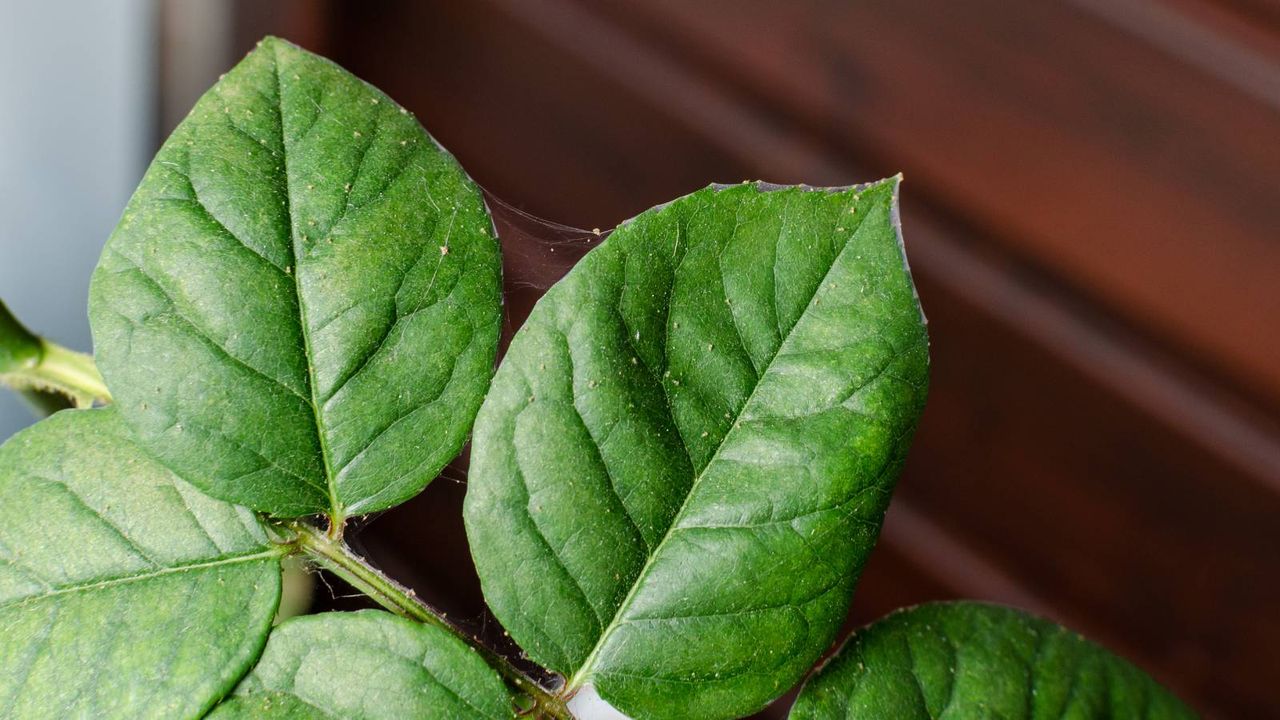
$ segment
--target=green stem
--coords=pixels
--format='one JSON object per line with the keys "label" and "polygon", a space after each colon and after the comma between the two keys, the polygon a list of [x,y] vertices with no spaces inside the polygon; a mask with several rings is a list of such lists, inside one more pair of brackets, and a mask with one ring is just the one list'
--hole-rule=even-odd
{"label": "green stem", "polygon": [[95,401],[105,405],[112,401],[110,393],[97,370],[92,357],[86,354],[73,351],[44,339],[38,339],[38,353],[33,359],[0,373],[0,382],[22,393],[44,393],[55,394],[68,398],[76,407],[90,407]]}
{"label": "green stem", "polygon": [[[28,395],[39,393],[55,393],[70,399],[76,406],[87,407],[96,401],[105,404],[111,402],[111,396],[91,356],[70,350],[33,334],[16,319],[4,304],[0,301],[0,382]],[[37,404],[42,408],[53,409],[57,406],[36,395]]]}
{"label": "green stem", "polygon": [[111,402],[111,395],[91,356],[87,354],[73,351],[42,338],[41,343],[43,353],[41,361],[33,370],[36,375],[56,388],[63,389],[82,397],[105,404]]}
{"label": "green stem", "polygon": [[456,626],[416,597],[414,592],[369,565],[366,560],[352,552],[345,543],[304,522],[293,522],[286,527],[297,535],[296,546],[316,565],[335,574],[388,610],[398,615],[446,630],[470,645],[508,682],[532,701],[534,707],[527,713],[535,717],[557,720],[573,720],[562,700],[523,673],[508,660]]}

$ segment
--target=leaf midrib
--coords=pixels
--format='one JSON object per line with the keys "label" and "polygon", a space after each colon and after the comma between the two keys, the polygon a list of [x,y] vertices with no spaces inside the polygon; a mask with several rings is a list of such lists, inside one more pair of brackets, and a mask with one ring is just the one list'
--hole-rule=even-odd
{"label": "leaf midrib", "polygon": [[[313,355],[309,323],[301,285],[297,243],[297,229],[295,221],[294,198],[290,183],[290,154],[287,139],[289,135],[285,127],[285,114],[284,81],[281,71],[280,42],[276,41],[272,43],[272,67],[276,82],[277,108],[280,132],[281,162],[289,232],[289,246],[295,296],[298,308],[300,331],[303,341],[303,359],[307,369],[307,382],[310,408],[319,445],[321,459],[329,501],[328,515],[332,524],[340,525],[343,519],[343,510],[338,496],[334,473],[331,467],[326,428],[320,410],[322,406],[317,396],[317,385],[315,369],[312,360]],[[322,109],[317,107],[317,123]]]}
{"label": "leaf midrib", "polygon": [[0,610],[64,595],[101,589],[137,582],[141,582],[159,577],[196,571],[227,565],[252,562],[263,559],[278,558],[282,556],[282,551],[275,548],[223,556],[215,559],[148,570],[144,572],[66,585],[16,598],[0,603]]}
{"label": "leaf midrib", "polygon": [[[855,236],[865,220],[872,213],[868,211],[855,218],[857,224],[849,229],[848,240],[833,259],[814,291],[809,304],[779,343],[777,348],[764,365],[750,393],[735,415],[730,427],[707,462],[694,478],[679,508],[658,544],[649,555],[623,600],[619,605],[608,625],[603,629],[590,653],[566,684],[564,693],[573,692],[591,678],[596,660],[611,634],[622,624],[621,619],[626,613],[653,566],[654,561],[661,553],[685,514],[691,497],[707,472],[716,462],[731,436],[740,429],[739,422],[754,400],[758,391],[775,360],[792,337],[811,307],[813,299],[821,292],[840,259],[847,252]],[[873,186],[860,188],[851,198],[854,208],[859,198]]]}

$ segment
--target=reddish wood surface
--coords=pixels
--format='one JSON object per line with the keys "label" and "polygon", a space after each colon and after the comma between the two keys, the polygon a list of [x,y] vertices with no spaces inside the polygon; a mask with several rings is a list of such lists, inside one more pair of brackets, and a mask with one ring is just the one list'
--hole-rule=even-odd
{"label": "reddish wood surface", "polygon": [[[1280,241],[1280,106],[1272,95],[1280,14],[1269,0],[1131,0],[1028,3],[1011,0],[856,2],[485,0],[316,5],[302,21],[259,10],[241,25],[243,45],[263,32],[302,27],[330,55],[406,104],[490,191],[523,209],[580,227],[603,227],[712,181],[753,178],[841,185],[906,170],[904,221],[909,251],[929,319],[935,365],[929,406],[881,544],[860,584],[850,628],[900,605],[940,598],[973,597],[1023,605],[1064,621],[1133,658],[1211,717],[1277,717],[1280,709],[1274,658],[1280,639]],[[357,535],[374,555],[443,607],[499,640],[501,631],[486,618],[457,515],[464,486],[446,479]],[[519,215],[503,209],[512,329],[544,286],[587,247],[576,232],[519,227]],[[545,231],[561,245],[535,241]]]}
{"label": "reddish wood surface", "polygon": [[898,167],[956,213],[1059,272],[1143,326],[1280,402],[1280,332],[1275,329],[1280,313],[1280,209],[1275,186],[1280,167],[1280,96],[1250,97],[1195,61],[1194,47],[1186,58],[1173,57],[1079,6],[995,0],[954,3],[919,0],[850,3],[682,2],[609,3],[623,23],[640,23],[669,47],[759,97],[773,99],[772,109],[813,127],[831,142],[886,167]]}

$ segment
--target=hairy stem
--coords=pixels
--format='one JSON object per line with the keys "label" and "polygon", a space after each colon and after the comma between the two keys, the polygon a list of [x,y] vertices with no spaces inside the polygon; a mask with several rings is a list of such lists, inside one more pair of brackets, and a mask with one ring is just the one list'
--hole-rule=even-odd
{"label": "hairy stem", "polygon": [[447,630],[471,646],[511,685],[530,700],[534,706],[525,714],[538,718],[558,720],[573,720],[562,700],[519,670],[511,662],[456,626],[415,596],[414,592],[369,565],[365,559],[357,555],[342,541],[304,522],[293,522],[287,526],[296,536],[298,549],[318,566],[335,574],[388,610],[403,617]]}
{"label": "hairy stem", "polygon": [[96,401],[104,404],[110,402],[111,396],[97,369],[91,356],[70,350],[33,334],[16,319],[4,304],[0,301],[0,382],[24,394],[42,411],[51,411],[59,408],[60,403],[50,401],[43,395],[54,394],[63,397],[80,407],[86,407]]}
{"label": "hairy stem", "polygon": [[36,377],[46,382],[55,389],[66,392],[78,398],[88,398],[90,402],[95,401],[105,404],[111,402],[111,395],[90,355],[70,350],[42,338],[41,345],[43,351],[41,361],[33,370]]}

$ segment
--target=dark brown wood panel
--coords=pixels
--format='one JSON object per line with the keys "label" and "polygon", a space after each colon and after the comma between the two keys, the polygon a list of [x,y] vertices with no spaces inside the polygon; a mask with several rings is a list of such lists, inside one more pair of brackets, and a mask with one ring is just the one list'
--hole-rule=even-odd
{"label": "dark brown wood panel", "polygon": [[[934,367],[930,403],[880,547],[863,575],[850,628],[896,607],[931,599],[973,596],[1027,607],[1069,623],[1136,660],[1213,717],[1275,717],[1280,709],[1273,668],[1280,632],[1280,339],[1280,201],[1279,109],[1266,99],[1277,78],[1233,75],[1232,65],[1198,56],[1150,12],[1170,12],[1232,48],[1270,68],[1276,34],[1264,0],[1114,0],[1127,17],[1099,14],[1097,2],[834,2],[486,0],[316,5],[313,18],[261,16],[243,25],[243,40],[293,24],[339,61],[404,102],[491,192],[514,206],[579,227],[603,227],[712,181],[752,178],[844,185],[905,169],[904,216],[908,248],[930,322]],[[460,464],[422,496],[357,533],[372,554],[433,600],[495,640],[502,635],[483,609],[458,517],[464,472]],[[511,330],[540,292],[596,241],[592,232],[543,226],[494,201],[507,260]]]}
{"label": "dark brown wood panel", "polygon": [[[1049,613],[1125,653],[1204,706],[1236,718],[1275,707],[1271,665],[1248,660],[1265,657],[1280,639],[1280,587],[1273,574],[1280,547],[1280,497],[1269,487],[1244,480],[1225,458],[1185,440],[1112,392],[1084,369],[1063,364],[1050,349],[994,318],[964,295],[953,292],[946,273],[928,264],[919,274],[922,297],[930,310],[934,363],[930,405],[898,496],[909,507],[1009,578]],[[1008,586],[954,577],[949,585],[955,593],[1021,602]]]}
{"label": "dark brown wood panel", "polygon": [[[1280,333],[1274,329],[1280,314],[1280,209],[1274,180],[1280,173],[1280,110],[1275,97],[1252,97],[1203,67],[1152,46],[1086,9],[1094,3],[1029,3],[1006,0],[947,3],[926,0],[845,3],[683,2],[615,3],[611,9],[623,22],[639,23],[660,42],[732,82],[762,95],[771,108],[823,131],[833,141],[885,169],[900,168],[953,211],[1055,268],[1144,327],[1171,339],[1248,386],[1265,390],[1274,407],[1280,400]],[[1273,57],[1267,69],[1280,73]]]}

